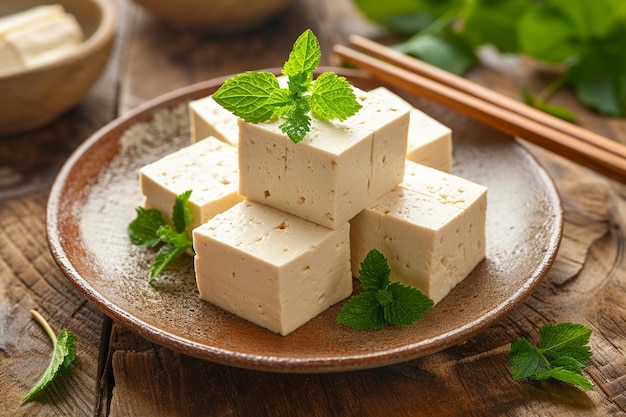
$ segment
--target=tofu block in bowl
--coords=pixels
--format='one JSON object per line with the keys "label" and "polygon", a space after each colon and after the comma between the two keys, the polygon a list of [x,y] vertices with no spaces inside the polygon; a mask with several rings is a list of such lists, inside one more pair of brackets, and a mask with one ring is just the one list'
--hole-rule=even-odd
{"label": "tofu block in bowl", "polygon": [[173,205],[177,196],[188,190],[193,190],[188,203],[192,218],[189,231],[242,200],[238,192],[238,164],[237,149],[213,137],[208,137],[203,140],[172,153],[159,160],[140,169],[140,185],[145,207],[157,209],[170,221]]}
{"label": "tofu block in bowl", "polygon": [[285,211],[329,228],[338,228],[402,181],[406,156],[409,115],[409,108],[405,107],[355,89],[358,100],[364,108],[344,122],[312,120],[310,131],[300,143],[293,143],[280,129],[281,121],[255,124],[239,121],[239,144],[240,194],[247,198]]}
{"label": "tofu block in bowl", "polygon": [[258,325],[283,335],[287,335],[334,304],[348,297],[352,292],[352,277],[350,266],[349,224],[345,223],[339,228],[332,230],[271,207],[251,201],[245,200],[193,230],[193,243],[196,253],[194,262],[198,289],[202,299]]}
{"label": "tofu block in bowl", "polygon": [[351,221],[351,254],[353,275],[358,278],[360,263],[371,249],[377,249],[385,255],[391,268],[390,279],[419,289],[437,303],[471,272],[486,255],[486,228],[487,188],[483,186],[438,170],[407,161],[404,181],[401,185],[379,199]]}

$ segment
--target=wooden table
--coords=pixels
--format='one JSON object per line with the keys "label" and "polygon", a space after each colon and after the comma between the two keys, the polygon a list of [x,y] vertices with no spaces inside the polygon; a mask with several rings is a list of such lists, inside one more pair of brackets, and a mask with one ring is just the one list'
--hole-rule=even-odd
{"label": "wooden table", "polygon": [[[532,296],[503,320],[464,343],[428,357],[378,369],[332,374],[277,374],[232,368],[191,358],[144,340],[106,317],[74,290],[57,268],[49,252],[45,235],[45,211],[49,186],[65,157],[95,130],[144,101],[184,85],[245,70],[281,66],[296,36],[309,27],[321,38],[324,64],[338,64],[329,52],[332,44],[343,43],[351,32],[374,37],[378,31],[361,17],[349,0],[301,0],[271,25],[252,33],[222,38],[178,30],[162,23],[126,0],[115,0],[119,12],[119,32],[115,52],[101,81],[78,107],[48,126],[34,132],[0,138],[0,415],[58,416],[390,416],[413,415],[460,416],[593,416],[626,415],[626,187],[541,150],[531,149],[554,178],[563,202],[565,222],[562,246],[552,269]],[[539,385],[512,380],[508,366],[509,344],[522,335],[535,341],[538,328],[546,322],[581,322],[593,329],[591,344],[594,354],[586,372],[596,387],[588,392],[550,381]],[[78,358],[74,365],[36,401],[20,406],[20,399],[45,369],[51,350],[48,338],[27,312],[33,307],[40,311],[57,331],[66,326],[78,335]],[[517,98],[521,85],[536,88],[544,82],[542,75],[523,66],[505,74],[485,67],[474,70],[468,77]],[[559,94],[556,101],[575,108],[583,126],[626,144],[626,120],[602,118],[580,107],[568,92]]]}

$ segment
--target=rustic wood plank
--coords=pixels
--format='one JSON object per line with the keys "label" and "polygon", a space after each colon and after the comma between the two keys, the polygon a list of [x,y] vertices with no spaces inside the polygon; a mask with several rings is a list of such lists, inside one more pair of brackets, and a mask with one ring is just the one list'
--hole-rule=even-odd
{"label": "rustic wood plank", "polygon": [[[36,131],[0,138],[0,358],[0,380],[4,391],[0,397],[0,416],[77,416],[94,415],[103,315],[71,286],[56,266],[47,246],[45,223],[47,191],[61,165],[73,150],[92,133],[116,116],[117,91],[115,86],[119,77],[120,47],[119,42],[109,63],[98,82],[79,105],[49,125]],[[20,400],[45,370],[52,354],[50,339],[28,313],[31,308],[37,309],[48,321],[57,333],[65,327],[76,333],[78,357],[74,365],[32,402],[21,405]]]}
{"label": "rustic wood plank", "polygon": [[[99,353],[98,349],[102,316],[74,290],[59,271],[50,254],[45,239],[45,206],[47,195],[43,192],[31,197],[6,202],[0,205],[0,299],[0,353],[3,358],[0,362],[0,379],[7,388],[0,397],[0,414],[37,416],[54,414],[59,415],[87,415],[92,413]],[[63,328],[68,328],[77,334],[79,358],[69,372],[54,382],[49,390],[32,402],[20,406],[20,399],[39,378],[46,368],[52,353],[51,343],[44,331],[30,316],[29,311],[33,307],[46,317],[57,334]]]}

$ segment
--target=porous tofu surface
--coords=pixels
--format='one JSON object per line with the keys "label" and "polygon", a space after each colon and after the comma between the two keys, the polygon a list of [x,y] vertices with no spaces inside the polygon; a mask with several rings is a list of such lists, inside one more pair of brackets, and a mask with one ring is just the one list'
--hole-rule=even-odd
{"label": "porous tofu surface", "polygon": [[332,230],[271,207],[253,201],[245,200],[193,230],[193,242],[196,253],[195,260],[196,279],[201,298],[243,318],[275,332],[285,335],[293,331],[334,304],[349,296],[352,291],[352,276],[350,268],[349,224],[345,223],[339,228]]}
{"label": "porous tofu surface", "polygon": [[451,172],[452,166],[452,133],[451,129],[431,117],[420,110],[416,109],[411,109],[410,120],[406,158],[411,161],[449,173]]}
{"label": "porous tofu surface", "polygon": [[189,104],[190,127],[191,133],[191,142],[194,143],[208,136],[212,136],[232,146],[237,146],[239,135],[238,118],[220,105],[210,96],[204,98],[192,101]]}
{"label": "porous tofu surface", "polygon": [[409,109],[359,90],[355,90],[358,99],[364,107],[345,122],[312,120],[310,131],[302,141],[296,144],[280,131],[280,122],[252,124],[239,121],[240,193],[245,197],[280,209],[330,228],[337,228],[402,181],[404,170],[409,119]]}
{"label": "porous tofu surface", "polygon": [[467,276],[485,256],[487,193],[486,187],[435,169],[407,161],[405,178],[402,184],[379,199],[351,221],[352,272],[357,278],[360,263],[371,249],[376,248],[387,257],[391,270],[391,279],[420,289],[437,303],[455,286]]}
{"label": "porous tofu surface", "polygon": [[213,137],[210,137],[172,153],[140,170],[140,181],[141,191],[145,198],[144,207],[160,210],[171,221],[172,207],[177,196],[188,190],[193,190],[187,206],[191,210],[192,221],[189,230],[194,228],[205,222],[217,214],[222,212],[241,200],[238,191],[238,164],[237,149]]}
{"label": "porous tofu surface", "polygon": [[404,107],[410,109],[410,121],[407,140],[406,159],[446,172],[450,172],[452,164],[452,133],[451,129],[422,111],[416,108],[396,94],[384,87],[378,87],[367,92],[369,95],[379,97],[385,101],[392,102],[399,108]]}

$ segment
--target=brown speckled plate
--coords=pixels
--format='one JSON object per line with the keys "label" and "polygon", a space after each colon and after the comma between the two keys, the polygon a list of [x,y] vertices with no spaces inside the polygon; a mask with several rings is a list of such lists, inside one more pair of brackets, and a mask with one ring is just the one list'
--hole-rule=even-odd
{"label": "brown speckled plate", "polygon": [[[454,133],[454,173],[489,187],[487,222],[487,257],[481,264],[422,320],[412,326],[371,331],[357,331],[334,323],[339,307],[334,306],[284,338],[199,300],[195,285],[191,258],[180,259],[153,287],[148,284],[148,269],[155,252],[143,248],[133,247],[128,240],[126,228],[135,215],[134,208],[141,203],[138,181],[138,168],[188,143],[187,101],[210,95],[224,80],[216,79],[191,86],[154,100],[107,125],[92,136],[68,159],[52,189],[48,206],[47,231],[52,254],[69,281],[106,314],[147,339],[189,355],[238,367],[281,372],[329,372],[375,367],[401,362],[432,353],[464,341],[502,318],[530,294],[550,268],[560,243],[562,216],[560,201],[552,181],[531,155],[515,141],[461,115],[416,97],[404,95],[406,99],[452,128]],[[379,85],[359,72],[334,68],[358,87],[369,89]]]}

